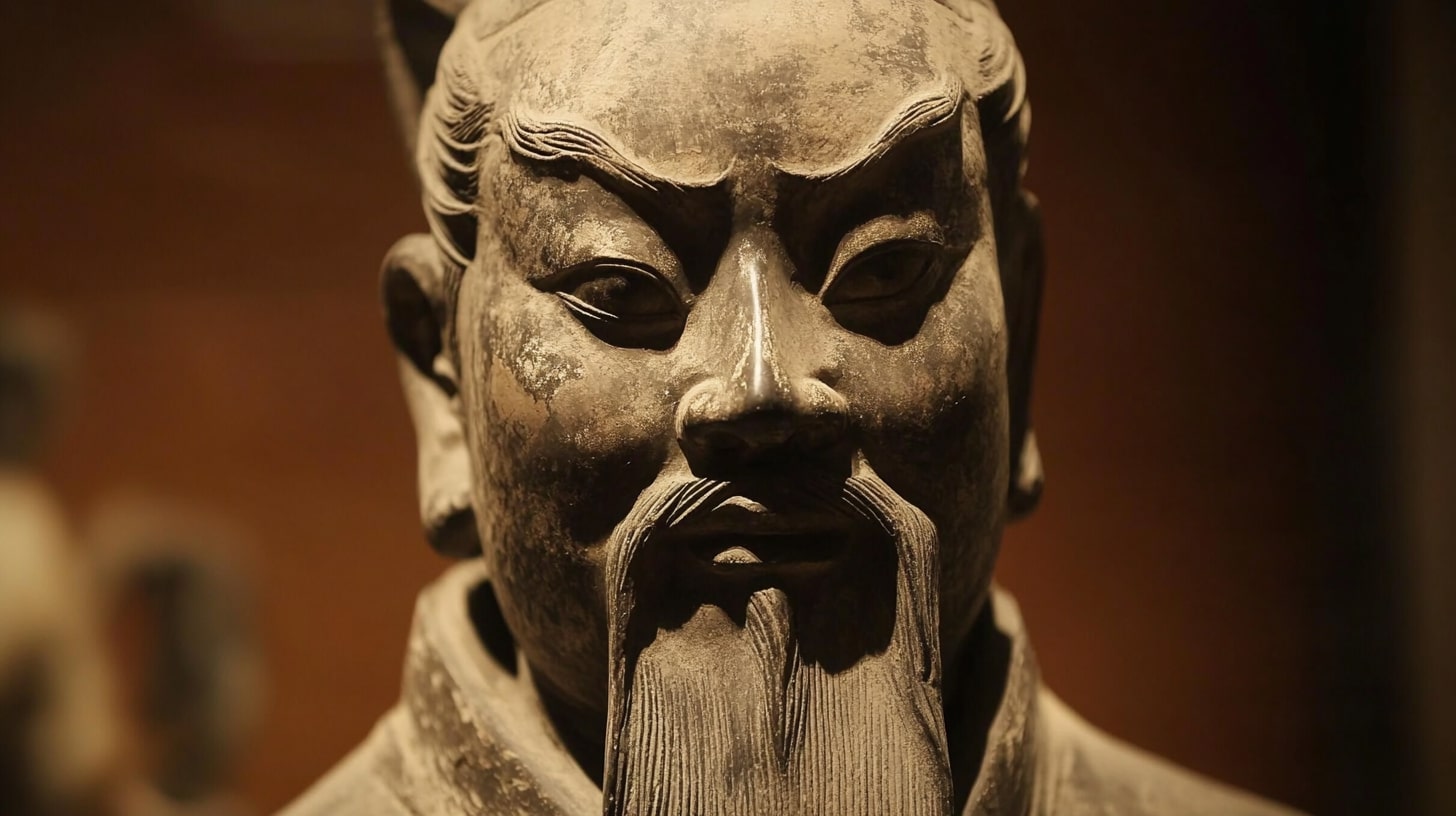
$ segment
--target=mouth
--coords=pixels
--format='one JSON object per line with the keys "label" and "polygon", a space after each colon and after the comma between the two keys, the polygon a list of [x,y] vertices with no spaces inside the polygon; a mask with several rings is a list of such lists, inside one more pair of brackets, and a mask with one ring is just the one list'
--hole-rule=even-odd
{"label": "mouth", "polygon": [[857,535],[856,526],[848,516],[819,508],[773,508],[758,500],[740,495],[733,495],[663,531],[669,549],[680,553],[691,564],[714,576],[740,578],[790,575],[802,577],[826,571],[843,561]]}

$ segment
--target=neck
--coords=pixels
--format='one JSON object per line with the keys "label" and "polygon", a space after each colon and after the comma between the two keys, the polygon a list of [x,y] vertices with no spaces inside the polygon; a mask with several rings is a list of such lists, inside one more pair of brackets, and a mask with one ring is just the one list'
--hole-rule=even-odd
{"label": "neck", "polygon": [[1005,695],[1011,667],[1012,640],[997,628],[992,602],[982,604],[975,623],[962,646],[947,663],[945,699],[945,714],[950,760],[957,813],[965,812],[967,802],[981,774],[990,738]]}
{"label": "neck", "polygon": [[556,738],[582,770],[599,788],[602,784],[605,759],[606,727],[606,711],[589,708],[569,701],[546,680],[533,673],[527,681],[532,684],[546,715],[547,724]]}

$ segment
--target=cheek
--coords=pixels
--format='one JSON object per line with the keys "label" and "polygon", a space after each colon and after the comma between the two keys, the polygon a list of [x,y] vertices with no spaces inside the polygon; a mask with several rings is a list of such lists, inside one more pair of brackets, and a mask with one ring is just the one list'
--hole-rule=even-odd
{"label": "cheek", "polygon": [[992,254],[983,251],[967,261],[943,299],[932,308],[916,337],[898,346],[886,346],[858,337],[845,351],[841,389],[859,414],[869,437],[882,443],[886,455],[915,462],[934,470],[965,471],[965,455],[973,449],[996,448],[1006,433],[1006,331],[1000,288]]}
{"label": "cheek", "polygon": [[[662,461],[664,442],[671,428],[672,398],[666,385],[667,366],[664,354],[611,348],[590,335],[554,299],[521,282],[508,280],[480,286],[479,295],[462,287],[462,301],[469,296],[484,304],[471,318],[461,313],[462,384],[472,447],[486,469],[487,480],[502,486],[513,482],[540,501],[513,511],[532,513],[537,505],[566,506],[601,498],[600,492],[631,494],[650,480],[623,477]],[[573,529],[571,537],[592,544],[610,530]]]}
{"label": "cheek", "polygon": [[665,387],[665,361],[658,354],[609,348],[588,334],[554,299],[521,282],[497,277],[497,282],[462,286],[462,302],[482,303],[479,309],[461,312],[462,390],[482,513],[494,528],[495,539],[521,548],[566,550],[570,557],[595,557],[595,551],[661,467],[670,439],[672,400]]}
{"label": "cheek", "polygon": [[589,335],[550,297],[519,281],[473,269],[462,283],[457,314],[461,377],[461,404],[476,482],[473,503],[490,567],[507,620],[531,663],[562,691],[587,703],[604,684],[606,624],[602,587],[602,543],[661,468],[671,427],[671,401],[664,394],[662,361],[649,354],[610,349]]}
{"label": "cheek", "polygon": [[985,253],[968,261],[945,298],[932,309],[919,335],[903,345],[889,348],[859,343],[845,367],[845,396],[864,413],[865,457],[888,484],[929,516],[939,530],[943,567],[943,611],[947,624],[967,615],[991,574],[1003,522],[1008,473],[1008,417],[1004,315],[994,258]]}

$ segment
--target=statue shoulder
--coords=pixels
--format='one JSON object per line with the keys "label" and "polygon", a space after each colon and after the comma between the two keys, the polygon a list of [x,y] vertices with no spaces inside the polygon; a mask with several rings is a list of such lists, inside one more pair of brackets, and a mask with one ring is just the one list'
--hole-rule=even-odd
{"label": "statue shoulder", "polygon": [[1042,689],[1039,710],[1044,755],[1033,813],[1061,816],[1281,816],[1300,816],[1299,812],[1195,774],[1120,741],[1094,728],[1048,691]]}
{"label": "statue shoulder", "polygon": [[297,799],[280,811],[278,816],[416,816],[400,794],[401,753],[395,725],[401,713],[397,708],[381,719],[368,738]]}

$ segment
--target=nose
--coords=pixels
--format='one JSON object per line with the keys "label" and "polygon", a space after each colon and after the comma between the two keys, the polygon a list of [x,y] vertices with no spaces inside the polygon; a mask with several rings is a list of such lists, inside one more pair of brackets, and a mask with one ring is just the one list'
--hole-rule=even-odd
{"label": "nose", "polygon": [[844,438],[847,424],[844,400],[820,380],[806,377],[788,385],[769,399],[722,378],[712,378],[696,385],[686,396],[679,411],[679,443],[695,473],[706,478],[733,478],[747,469],[822,469],[833,464]]}
{"label": "nose", "polygon": [[824,468],[844,446],[848,414],[846,400],[825,381],[833,374],[822,340],[814,336],[812,318],[792,282],[792,268],[776,238],[766,231],[731,240],[713,282],[722,284],[718,299],[703,298],[697,306],[713,309],[706,317],[708,375],[685,393],[677,408],[678,441],[695,473],[706,478],[731,478],[746,469]]}

